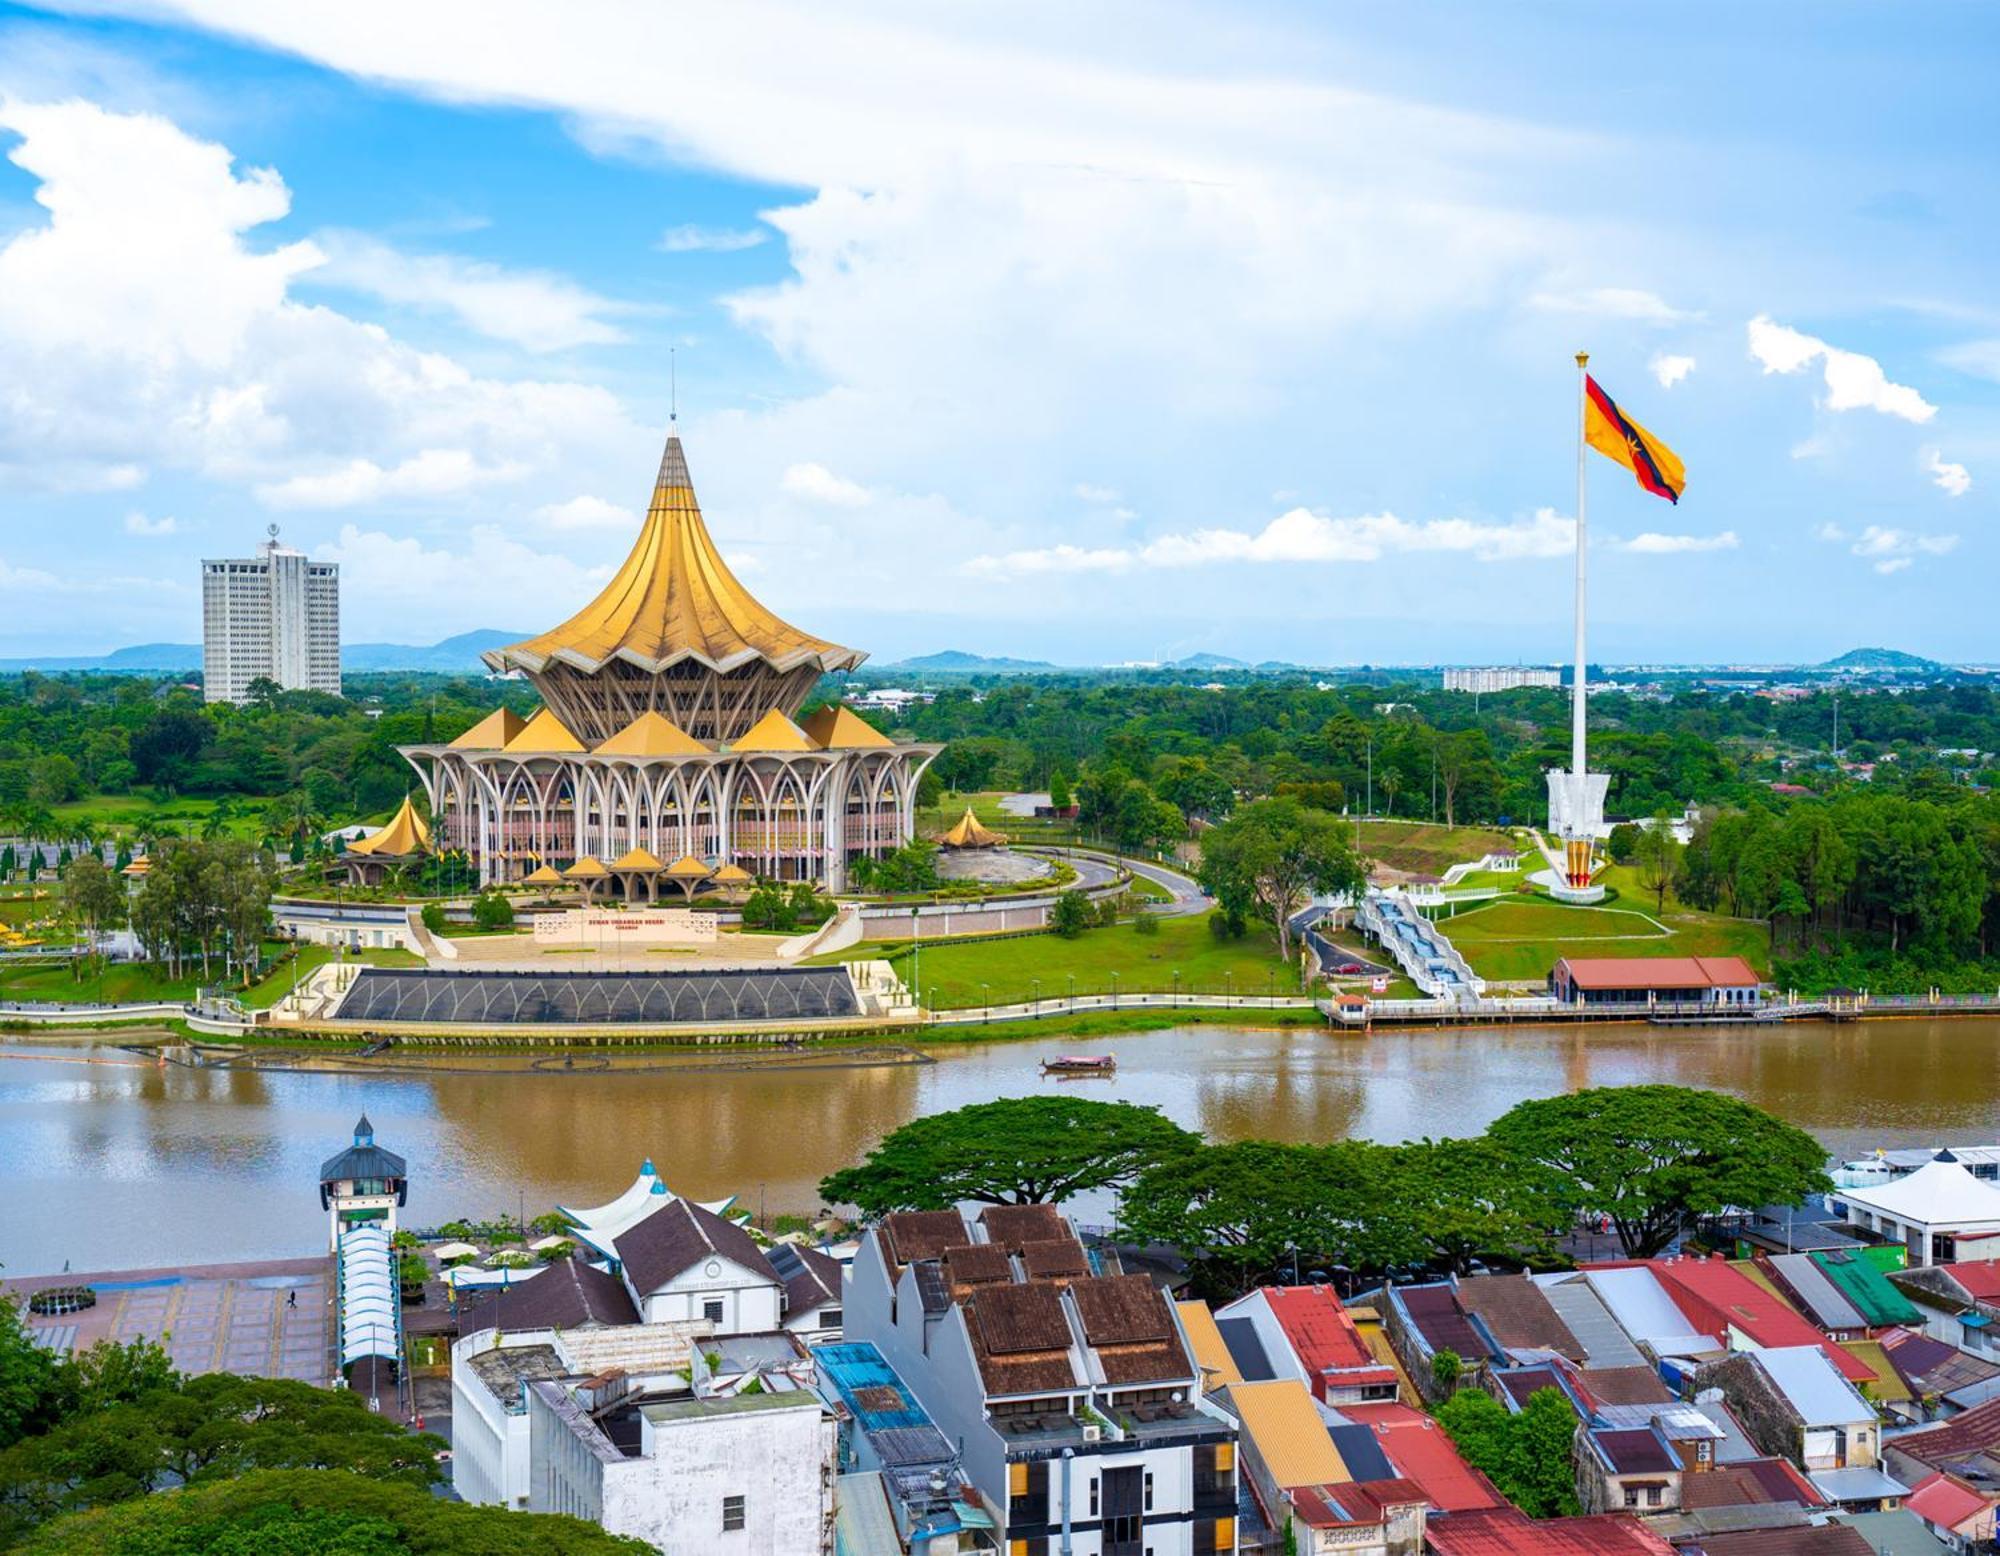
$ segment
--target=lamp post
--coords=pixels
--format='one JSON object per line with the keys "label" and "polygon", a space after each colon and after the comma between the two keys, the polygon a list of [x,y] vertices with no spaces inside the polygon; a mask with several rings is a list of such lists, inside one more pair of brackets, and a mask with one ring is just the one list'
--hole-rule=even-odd
{"label": "lamp post", "polygon": [[1173,969],[1172,974],[1173,990],[1172,995],[1172,1003],[1177,1009],[1179,1004],[1179,985],[1181,976],[1178,969]]}
{"label": "lamp post", "polygon": [[1115,970],[1111,973],[1112,989],[1112,1007],[1114,1011],[1118,1009],[1119,975]]}
{"label": "lamp post", "polygon": [[1223,976],[1225,984],[1225,1006],[1233,1005],[1233,971],[1225,970]]}
{"label": "lamp post", "polygon": [[1067,975],[1067,1002],[1070,1013],[1074,1014],[1075,984],[1075,974],[1072,972]]}
{"label": "lamp post", "polygon": [[980,986],[982,991],[983,1023],[990,1023],[991,1008],[990,1003],[990,986],[983,981]]}
{"label": "lamp post", "polygon": [[1031,978],[1031,983],[1033,987],[1033,1014],[1038,1019],[1040,1012],[1040,978]]}

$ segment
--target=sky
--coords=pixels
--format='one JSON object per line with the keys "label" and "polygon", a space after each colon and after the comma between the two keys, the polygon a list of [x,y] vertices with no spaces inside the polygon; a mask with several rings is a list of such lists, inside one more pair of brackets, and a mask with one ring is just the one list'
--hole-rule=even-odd
{"label": "sky", "polygon": [[949,648],[1085,664],[1216,654],[1307,663],[1554,662],[1569,652],[1580,349],[1605,390],[1685,461],[1687,491],[1670,506],[1595,453],[1588,462],[1592,658],[1610,662],[1812,661],[1867,643],[1963,661],[2000,661],[1992,607],[2000,465],[2000,125],[1990,105],[2000,13],[1967,5],[1483,4],[767,4],[130,0],[30,7],[0,4],[0,657],[199,640],[199,558],[250,554],[267,531],[341,567],[346,640],[425,643],[478,627],[535,632],[569,615],[611,574],[636,532],[673,402],[709,526],[748,586],[796,623],[889,660]]}

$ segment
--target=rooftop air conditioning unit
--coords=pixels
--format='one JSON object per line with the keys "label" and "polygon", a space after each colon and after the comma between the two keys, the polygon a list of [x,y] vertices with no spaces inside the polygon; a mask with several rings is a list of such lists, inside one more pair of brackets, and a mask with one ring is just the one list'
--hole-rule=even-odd
{"label": "rooftop air conditioning unit", "polygon": [[1092,1423],[1082,1425],[1082,1441],[1087,1444],[1094,1444],[1102,1441],[1103,1430],[1100,1425]]}

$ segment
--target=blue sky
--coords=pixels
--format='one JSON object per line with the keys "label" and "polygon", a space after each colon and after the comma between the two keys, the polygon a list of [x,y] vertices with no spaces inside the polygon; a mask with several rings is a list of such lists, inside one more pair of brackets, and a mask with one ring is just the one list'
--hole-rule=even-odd
{"label": "blue sky", "polygon": [[0,656],[198,637],[198,557],[247,552],[266,526],[342,566],[348,639],[424,642],[479,625],[535,630],[568,613],[624,554],[656,460],[676,352],[688,454],[712,527],[752,588],[802,624],[891,658],[948,647],[1097,663],[1206,651],[1319,662],[1554,659],[1565,653],[1578,348],[1610,393],[1684,457],[1690,484],[1676,509],[1592,458],[1593,651],[1606,660],[1812,660],[1866,642],[1974,661],[2000,660],[1990,620],[2000,462],[2000,301],[1990,275],[2000,206],[1990,90],[2000,18],[1977,6],[988,6],[260,5],[248,0],[0,9]]}

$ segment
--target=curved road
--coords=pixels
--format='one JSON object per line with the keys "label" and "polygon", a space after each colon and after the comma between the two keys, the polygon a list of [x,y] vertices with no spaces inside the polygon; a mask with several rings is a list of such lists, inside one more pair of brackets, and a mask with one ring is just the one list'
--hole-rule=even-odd
{"label": "curved road", "polygon": [[1077,888],[1092,890],[1112,884],[1120,867],[1145,878],[1170,893],[1170,902],[1148,904],[1148,910],[1162,917],[1186,917],[1204,912],[1212,905],[1194,879],[1172,867],[1086,848],[1085,847],[1025,847],[1023,851],[1062,859],[1078,870]]}

